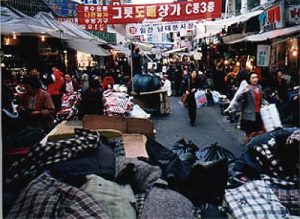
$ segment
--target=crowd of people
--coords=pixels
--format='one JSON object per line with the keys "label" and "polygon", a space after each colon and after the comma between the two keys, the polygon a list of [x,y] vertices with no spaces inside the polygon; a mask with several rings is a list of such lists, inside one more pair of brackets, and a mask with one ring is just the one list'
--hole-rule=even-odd
{"label": "crowd of people", "polygon": [[[196,90],[214,90],[226,96],[231,101],[244,79],[248,84],[248,89],[239,99],[242,104],[240,126],[245,133],[245,143],[253,132],[260,132],[263,128],[262,121],[260,117],[260,109],[263,100],[276,104],[283,122],[292,125],[297,125],[299,118],[297,111],[299,103],[299,91],[294,89],[298,83],[297,78],[286,79],[283,70],[279,69],[276,73],[263,74],[260,68],[253,66],[251,70],[246,68],[246,63],[242,57],[231,63],[224,59],[220,59],[208,62],[193,60],[193,57],[183,56],[181,60],[175,56],[166,57],[156,61],[156,68],[147,69],[142,61],[139,50],[135,50],[133,75],[150,73],[160,76],[162,86],[167,88],[169,97],[187,95],[187,109],[191,126],[195,126],[197,110],[195,96]],[[84,73],[79,74],[77,71],[72,73],[63,72],[53,65],[51,74],[47,76],[40,74],[37,68],[31,68],[24,79],[18,80],[16,89],[9,89],[3,85],[5,95],[2,95],[3,108],[2,113],[2,118],[7,118],[9,122],[5,124],[6,130],[11,130],[4,134],[4,138],[17,133],[14,123],[22,123],[22,127],[36,127],[46,133],[52,129],[55,114],[61,109],[63,94],[70,94],[81,89],[81,103],[79,107],[79,119],[86,114],[103,114],[103,107],[101,100],[103,91],[113,88],[113,84],[119,84],[127,87],[129,95],[132,88],[132,84],[130,66],[116,62],[113,67],[99,70],[94,67],[90,68]],[[15,99],[17,100],[18,109],[13,109]],[[18,114],[12,116],[13,110]]]}

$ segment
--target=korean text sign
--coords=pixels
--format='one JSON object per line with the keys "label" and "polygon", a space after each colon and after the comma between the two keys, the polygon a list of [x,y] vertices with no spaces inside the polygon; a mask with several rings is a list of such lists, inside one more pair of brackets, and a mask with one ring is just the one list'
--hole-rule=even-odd
{"label": "korean text sign", "polygon": [[78,24],[119,24],[136,23],[140,23],[146,20],[151,21],[151,20],[168,21],[176,21],[191,20],[210,19],[217,18],[221,17],[221,10],[222,4],[221,0],[195,0],[192,2],[188,2],[156,4],[150,4],[134,5],[130,4],[124,5],[110,5],[106,6],[98,5],[83,5],[81,4],[77,6]]}

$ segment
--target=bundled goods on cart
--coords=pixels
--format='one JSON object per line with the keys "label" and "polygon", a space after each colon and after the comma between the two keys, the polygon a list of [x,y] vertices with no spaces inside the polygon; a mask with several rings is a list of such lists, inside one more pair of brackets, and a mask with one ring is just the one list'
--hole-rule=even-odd
{"label": "bundled goods on cart", "polygon": [[63,94],[62,99],[62,106],[61,110],[57,113],[55,120],[55,124],[57,124],[62,121],[65,120],[76,119],[78,113],[78,109],[80,102],[81,96],[81,92],[79,91],[74,91],[74,92],[67,94]]}
{"label": "bundled goods on cart", "polygon": [[133,104],[128,95],[129,94],[127,94],[123,92],[114,92],[113,90],[109,89],[103,92],[103,98],[102,98],[104,109],[104,115],[111,116],[119,115],[124,116],[130,115],[129,114],[133,107]]}

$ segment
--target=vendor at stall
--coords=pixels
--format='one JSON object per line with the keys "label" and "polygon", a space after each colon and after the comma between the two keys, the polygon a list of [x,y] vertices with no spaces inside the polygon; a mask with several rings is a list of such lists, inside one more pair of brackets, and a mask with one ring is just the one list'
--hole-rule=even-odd
{"label": "vendor at stall", "polygon": [[36,127],[41,127],[46,131],[50,131],[53,127],[53,122],[54,118],[55,108],[51,98],[48,92],[44,91],[41,87],[41,83],[36,76],[31,76],[24,79],[23,84],[25,89],[25,93],[20,96],[18,110],[25,120],[27,124]]}
{"label": "vendor at stall", "polygon": [[99,81],[94,79],[89,81],[89,85],[88,89],[83,91],[81,97],[80,105],[79,106],[79,110],[78,114],[80,119],[85,115],[102,115],[103,113],[102,93],[102,91],[100,87]]}

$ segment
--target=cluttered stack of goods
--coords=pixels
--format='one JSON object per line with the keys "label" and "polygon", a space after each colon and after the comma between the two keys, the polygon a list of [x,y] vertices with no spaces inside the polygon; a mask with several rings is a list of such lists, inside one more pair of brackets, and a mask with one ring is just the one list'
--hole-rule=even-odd
{"label": "cluttered stack of goods", "polygon": [[130,98],[129,99],[129,95],[123,92],[114,92],[113,90],[109,89],[103,92],[103,97],[102,99],[104,107],[104,115],[110,116],[114,116],[118,115],[125,116],[129,115],[129,114],[133,107],[133,104]]}
{"label": "cluttered stack of goods", "polygon": [[80,102],[81,94],[80,89],[79,91],[75,91],[71,93],[65,94],[63,94],[62,99],[62,105],[61,110],[57,112],[55,120],[55,124],[57,124],[64,120],[72,120],[77,119],[78,114],[78,110]]}
{"label": "cluttered stack of goods", "polygon": [[235,218],[291,218],[291,215],[300,216],[300,201],[299,178],[299,154],[300,132],[300,128],[277,128],[277,129],[258,135],[253,138],[246,144],[240,157],[235,160],[229,167],[230,177],[228,181],[237,187],[225,191],[224,206],[231,215]]}
{"label": "cluttered stack of goods", "polygon": [[110,120],[103,123],[103,116],[85,116],[79,125],[77,122],[74,126],[69,122],[64,123],[65,127],[58,128],[59,132],[50,132],[45,140],[33,146],[27,154],[4,167],[3,193],[4,213],[6,218],[141,218],[225,218],[229,217],[238,218],[288,218],[292,215],[299,215],[300,204],[299,185],[299,152],[300,130],[296,128],[280,128],[254,137],[245,147],[241,156],[237,158],[229,151],[217,144],[201,149],[191,141],[180,140],[170,149],[162,145],[154,139],[153,130],[153,125],[150,120],[119,117],[105,117]]}
{"label": "cluttered stack of goods", "polygon": [[155,113],[160,112],[158,113],[166,114],[170,113],[170,105],[168,99],[168,90],[164,87],[162,87],[162,83],[159,76],[154,75],[149,73],[147,74],[136,74],[133,78],[133,92],[132,90],[131,94],[133,97],[133,102],[138,105],[147,112],[151,113]]}
{"label": "cluttered stack of goods", "polygon": [[194,144],[182,140],[176,143],[173,150],[169,150],[154,140],[150,133],[144,135],[139,133],[131,134],[109,129],[90,118],[82,120],[82,127],[66,128],[60,128],[60,133],[50,132],[46,140],[34,145],[26,155],[5,167],[3,197],[5,218],[64,218],[68,217],[79,218],[83,217],[88,218],[190,218],[199,217],[204,203],[219,203],[223,194],[227,179],[227,160],[223,159],[205,166],[196,156],[196,151],[200,152]]}

